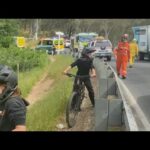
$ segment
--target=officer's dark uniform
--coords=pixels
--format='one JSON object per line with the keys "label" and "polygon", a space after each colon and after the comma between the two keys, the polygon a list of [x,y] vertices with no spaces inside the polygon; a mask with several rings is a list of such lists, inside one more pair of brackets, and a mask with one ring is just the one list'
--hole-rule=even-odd
{"label": "officer's dark uniform", "polygon": [[30,104],[25,100],[20,97],[16,96],[14,97],[9,97],[5,102],[1,103],[0,104],[0,131],[10,131],[14,129],[15,129],[16,125],[25,125],[26,115],[26,106],[27,106]]}
{"label": "officer's dark uniform", "polygon": [[27,106],[30,104],[20,96],[15,96],[13,95],[17,87],[18,83],[18,79],[16,74],[10,67],[3,65],[0,64],[0,84],[5,84],[6,87],[5,88],[1,93],[0,96],[0,131],[11,131],[16,128],[17,125],[25,125],[26,115],[26,106]]}
{"label": "officer's dark uniform", "polygon": [[[89,58],[82,57],[78,59],[70,65],[72,68],[76,66],[77,66],[78,69],[77,74],[78,75],[89,75],[90,69],[94,68],[93,64],[93,60]],[[89,93],[89,95],[91,102],[93,106],[95,105],[94,100],[94,91],[91,83],[90,78],[85,78],[81,80],[84,82],[84,83]],[[76,80],[75,81],[76,83]]]}

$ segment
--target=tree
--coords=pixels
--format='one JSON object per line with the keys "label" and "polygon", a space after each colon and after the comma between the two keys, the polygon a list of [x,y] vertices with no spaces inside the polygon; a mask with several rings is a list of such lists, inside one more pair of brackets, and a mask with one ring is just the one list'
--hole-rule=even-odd
{"label": "tree", "polygon": [[[65,33],[66,34],[70,37],[72,34],[82,32],[95,32],[111,40],[114,44],[115,45],[118,41],[119,40],[121,35],[125,33],[129,34],[129,38],[132,39],[133,37],[132,26],[146,25],[150,25],[150,19],[38,19],[39,21],[39,27],[38,31],[39,35],[43,35],[51,37],[52,36],[54,36],[56,31],[60,31]],[[35,25],[36,19],[20,19],[20,25],[21,23],[20,30],[21,30],[27,31],[25,32],[23,32],[33,37],[35,35],[35,31],[36,27]]]}

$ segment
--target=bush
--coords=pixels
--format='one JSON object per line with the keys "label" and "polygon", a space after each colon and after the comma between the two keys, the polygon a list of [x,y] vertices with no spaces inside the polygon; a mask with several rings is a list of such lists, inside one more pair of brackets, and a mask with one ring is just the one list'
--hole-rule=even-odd
{"label": "bush", "polygon": [[32,69],[33,68],[37,67],[42,66],[46,63],[48,62],[48,55],[46,53],[40,52],[25,48],[19,48],[15,47],[5,48],[1,47],[0,50],[1,57],[0,62],[0,64],[4,64],[7,65],[11,67],[15,70],[17,70],[17,65],[19,65],[19,70],[22,71],[27,71]]}
{"label": "bush", "polygon": [[3,36],[5,37],[0,37],[1,40],[0,41],[1,47],[8,48],[9,48],[9,47],[12,43],[13,42],[13,38],[9,36]]}

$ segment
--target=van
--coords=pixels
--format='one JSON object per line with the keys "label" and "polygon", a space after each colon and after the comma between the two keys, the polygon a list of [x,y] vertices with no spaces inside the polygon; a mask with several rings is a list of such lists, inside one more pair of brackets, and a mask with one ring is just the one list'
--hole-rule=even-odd
{"label": "van", "polygon": [[35,49],[38,50],[42,50],[48,53],[49,54],[54,54],[55,52],[55,48],[53,42],[53,40],[49,38],[43,38],[45,39],[41,39]]}

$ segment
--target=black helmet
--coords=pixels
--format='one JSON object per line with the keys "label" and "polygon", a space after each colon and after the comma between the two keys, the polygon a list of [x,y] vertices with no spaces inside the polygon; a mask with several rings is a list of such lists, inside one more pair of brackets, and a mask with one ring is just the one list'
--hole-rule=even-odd
{"label": "black helmet", "polygon": [[16,88],[18,84],[18,79],[16,73],[9,67],[4,65],[0,65],[0,83],[5,84],[6,84],[6,89],[2,92],[4,93],[0,94],[0,100],[4,99],[9,96],[12,94],[10,93],[13,93]]}
{"label": "black helmet", "polygon": [[86,56],[90,53],[92,53],[96,51],[95,49],[89,47],[85,47],[82,51],[82,56]]}

